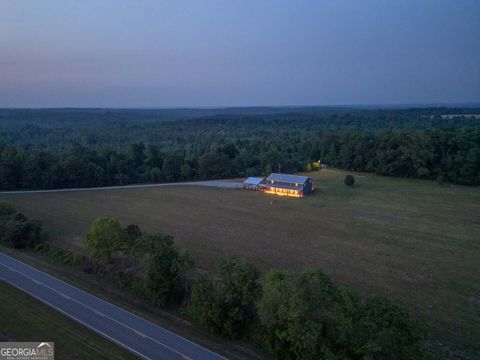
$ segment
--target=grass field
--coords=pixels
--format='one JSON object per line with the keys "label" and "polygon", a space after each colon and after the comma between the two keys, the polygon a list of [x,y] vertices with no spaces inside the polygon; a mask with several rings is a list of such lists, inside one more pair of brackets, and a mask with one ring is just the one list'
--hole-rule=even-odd
{"label": "grass field", "polygon": [[55,341],[55,358],[60,359],[136,359],[133,355],[104,339],[98,335],[55,311],[26,294],[0,280],[0,327],[4,341]]}
{"label": "grass field", "polygon": [[211,269],[220,255],[232,254],[246,258],[262,270],[275,269],[302,269],[320,267],[342,284],[361,289],[366,293],[387,295],[406,305],[418,316],[428,318],[432,326],[433,341],[431,345],[439,353],[461,349],[474,358],[479,350],[480,326],[480,189],[460,186],[443,186],[427,181],[366,176],[356,176],[356,187],[348,188],[343,184],[344,172],[329,170],[312,175],[319,188],[317,194],[301,199],[285,199],[254,192],[198,187],[168,187],[63,193],[4,195],[2,199],[9,201],[28,216],[42,220],[56,244],[83,252],[83,240],[92,221],[98,216],[118,216],[123,224],[136,223],[149,232],[160,231],[174,235],[180,245],[189,249],[201,267]]}

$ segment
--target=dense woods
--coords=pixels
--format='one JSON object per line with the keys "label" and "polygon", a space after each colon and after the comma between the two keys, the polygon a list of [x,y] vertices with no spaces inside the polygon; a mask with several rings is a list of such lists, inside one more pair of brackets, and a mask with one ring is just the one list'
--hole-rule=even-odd
{"label": "dense woods", "polygon": [[4,110],[0,111],[0,190],[63,188],[220,178],[266,174],[280,166],[283,172],[309,171],[311,162],[320,160],[324,164],[350,170],[370,172],[381,175],[429,179],[468,185],[480,185],[480,120],[463,116],[447,118],[439,114],[472,112],[476,109],[430,109],[372,110],[305,108],[282,113],[277,109],[249,109],[242,115],[231,109],[222,114],[217,110],[157,110]]}

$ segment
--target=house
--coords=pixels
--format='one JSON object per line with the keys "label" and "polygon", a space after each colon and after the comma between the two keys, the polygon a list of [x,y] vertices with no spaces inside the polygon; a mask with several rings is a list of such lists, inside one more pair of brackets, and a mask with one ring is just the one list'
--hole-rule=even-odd
{"label": "house", "polygon": [[302,197],[314,191],[312,179],[306,176],[295,175],[275,173],[271,173],[266,179],[262,177],[248,177],[243,183],[243,189],[249,190],[262,191],[269,194],[273,194],[281,196]]}
{"label": "house", "polygon": [[243,183],[243,189],[250,190],[256,190],[254,191],[260,190],[260,188],[265,182],[265,178],[261,177],[248,177]]}
{"label": "house", "polygon": [[265,185],[263,185],[263,192],[283,196],[302,197],[312,192],[313,190],[313,186],[312,179],[306,176],[273,173],[268,177],[267,177]]}

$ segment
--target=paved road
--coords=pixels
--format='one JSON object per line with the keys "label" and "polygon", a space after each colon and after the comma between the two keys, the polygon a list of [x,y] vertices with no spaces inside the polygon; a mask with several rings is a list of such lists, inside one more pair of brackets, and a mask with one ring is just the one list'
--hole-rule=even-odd
{"label": "paved road", "polygon": [[225,358],[144,319],[83,291],[0,252],[0,278],[89,328],[108,339],[125,348],[139,357],[145,359],[186,359],[219,360]]}
{"label": "paved road", "polygon": [[129,185],[113,186],[98,187],[88,188],[64,188],[60,189],[38,190],[29,190],[7,191],[0,191],[0,194],[19,194],[42,193],[71,192],[82,191],[90,191],[105,190],[118,189],[141,188],[157,187],[170,186],[201,186],[216,187],[236,189],[237,188],[242,188],[242,183],[233,181],[221,180],[209,180],[207,181],[177,182],[173,183],[138,184]]}

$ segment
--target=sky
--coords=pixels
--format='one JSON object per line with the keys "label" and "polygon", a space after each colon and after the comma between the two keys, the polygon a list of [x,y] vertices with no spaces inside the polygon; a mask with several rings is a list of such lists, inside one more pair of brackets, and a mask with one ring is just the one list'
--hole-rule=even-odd
{"label": "sky", "polygon": [[313,1],[299,0],[210,0],[102,1],[0,0],[0,107],[159,107],[260,106],[465,103],[480,103],[480,1],[476,0],[382,0],[351,0]]}

